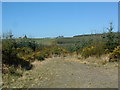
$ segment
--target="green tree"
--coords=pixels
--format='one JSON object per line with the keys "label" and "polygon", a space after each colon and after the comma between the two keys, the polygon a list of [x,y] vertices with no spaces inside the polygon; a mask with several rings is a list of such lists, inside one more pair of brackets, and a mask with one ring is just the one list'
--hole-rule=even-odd
{"label": "green tree", "polygon": [[14,61],[10,61],[15,59],[12,59],[16,57],[16,53],[17,53],[15,49],[16,47],[16,41],[11,37],[13,37],[12,32],[7,32],[9,33],[5,33],[7,34],[3,37],[7,38],[3,40],[2,43],[2,54],[3,58],[2,56],[3,60],[3,63],[6,64],[10,64],[15,63],[15,61],[13,62]]}
{"label": "green tree", "polygon": [[110,52],[114,51],[113,50],[117,45],[117,43],[115,41],[115,33],[113,33],[113,28],[114,30],[112,22],[110,22],[110,25],[108,29],[107,27],[108,33],[106,33],[105,38],[104,36],[106,43],[106,49],[110,50],[108,51]]}

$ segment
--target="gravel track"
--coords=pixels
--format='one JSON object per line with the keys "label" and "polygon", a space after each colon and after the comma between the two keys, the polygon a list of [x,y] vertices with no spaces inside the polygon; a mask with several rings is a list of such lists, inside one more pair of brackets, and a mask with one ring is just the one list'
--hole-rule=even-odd
{"label": "gravel track", "polygon": [[35,65],[32,70],[27,71],[23,73],[23,76],[13,81],[15,82],[11,83],[10,82],[10,86],[8,87],[12,87],[31,88],[117,88],[118,86],[118,67],[109,66],[99,66],[88,64],[84,64],[79,61],[81,60],[76,60],[72,58],[69,57],[65,58],[55,57],[57,58],[50,58],[42,62],[36,61],[32,64]]}

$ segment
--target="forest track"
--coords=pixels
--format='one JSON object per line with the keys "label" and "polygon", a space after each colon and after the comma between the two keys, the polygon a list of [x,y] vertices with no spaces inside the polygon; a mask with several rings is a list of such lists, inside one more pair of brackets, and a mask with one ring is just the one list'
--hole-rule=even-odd
{"label": "forest track", "polygon": [[89,64],[84,64],[79,61],[81,60],[77,60],[74,58],[68,57],[64,58],[60,57],[55,57],[57,58],[52,58],[46,59],[46,60],[41,62],[37,61],[33,62],[33,64],[34,66],[32,70],[26,71],[23,74],[23,76],[13,81],[15,82],[11,83],[10,83],[9,87],[26,88],[62,88],[117,88],[118,86],[118,67],[98,66],[93,65]]}

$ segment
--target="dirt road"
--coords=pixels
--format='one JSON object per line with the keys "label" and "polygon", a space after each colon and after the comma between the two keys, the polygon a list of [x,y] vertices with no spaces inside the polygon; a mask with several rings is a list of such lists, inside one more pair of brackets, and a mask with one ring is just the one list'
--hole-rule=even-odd
{"label": "dirt road", "polygon": [[118,86],[118,67],[108,66],[99,66],[87,64],[83,64],[78,60],[74,60],[70,58],[51,58],[53,59],[48,59],[42,62],[36,61],[32,64],[35,65],[32,70],[24,72],[23,75],[23,76],[16,80],[11,81],[10,86],[11,87],[20,87],[24,88],[28,87],[33,88],[117,88]]}

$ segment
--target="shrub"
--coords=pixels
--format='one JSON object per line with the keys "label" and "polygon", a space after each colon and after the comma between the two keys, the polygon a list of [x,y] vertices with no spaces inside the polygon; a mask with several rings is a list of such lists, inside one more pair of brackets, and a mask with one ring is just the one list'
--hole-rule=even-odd
{"label": "shrub", "polygon": [[45,59],[45,58],[43,54],[39,54],[41,55],[36,56],[36,59],[40,61],[46,60]]}
{"label": "shrub", "polygon": [[86,58],[94,54],[95,54],[94,51],[95,47],[91,46],[92,47],[87,47],[83,49],[81,54],[82,56],[82,57]]}
{"label": "shrub", "polygon": [[18,57],[17,55],[19,48],[16,48],[16,44],[14,43],[16,43],[15,39],[4,39],[2,45],[3,43],[2,47],[3,45],[2,50],[2,63],[6,65],[11,66],[18,67],[19,65],[23,68],[26,68],[30,66],[31,65],[30,62],[26,61],[23,59]]}
{"label": "shrub", "polygon": [[20,52],[22,52],[24,54],[29,54],[34,51],[29,47],[24,47],[19,49],[18,47],[17,50],[18,48]]}
{"label": "shrub", "polygon": [[36,52],[35,55],[35,59],[39,60],[40,61],[44,60],[45,59],[45,55],[44,54],[40,52]]}
{"label": "shrub", "polygon": [[64,55],[68,53],[66,49],[58,46],[55,46],[51,48],[52,55],[53,54],[60,55]]}
{"label": "shrub", "polygon": [[29,54],[25,54],[21,52],[17,54],[17,58],[18,56],[19,58],[24,60],[30,62],[34,61],[34,54],[33,53]]}
{"label": "shrub", "polygon": [[49,47],[45,47],[47,48],[43,48],[45,49],[41,51],[42,53],[45,57],[46,58],[50,57],[52,53],[52,50],[51,49],[53,48]]}
{"label": "shrub", "polygon": [[113,51],[114,52],[109,53],[109,61],[111,62],[118,61],[120,58],[120,45],[116,47]]}
{"label": "shrub", "polygon": [[38,45],[34,40],[27,38],[21,38],[23,39],[18,39],[16,40],[17,44],[18,49],[19,48],[28,47],[32,49],[34,52],[38,46]]}
{"label": "shrub", "polygon": [[105,43],[103,42],[99,42],[93,46],[91,46],[83,48],[82,52],[81,53],[82,57],[86,58],[90,56],[94,56],[98,57],[103,54],[105,53]]}

